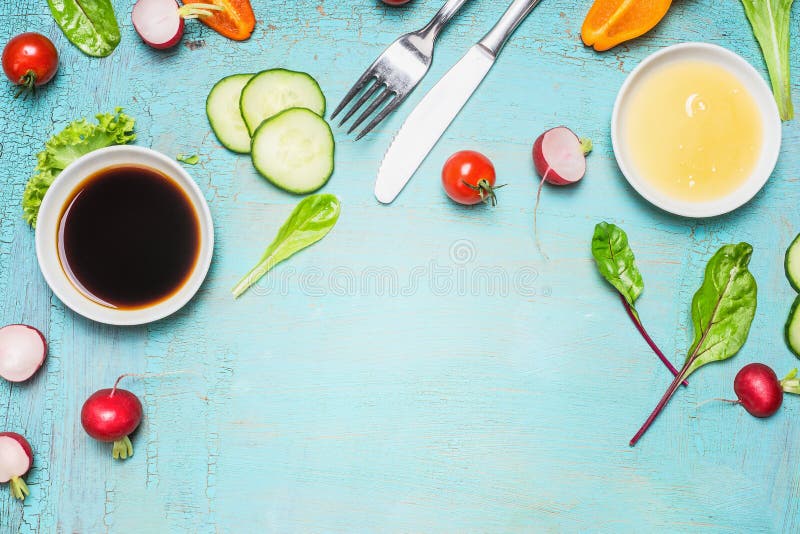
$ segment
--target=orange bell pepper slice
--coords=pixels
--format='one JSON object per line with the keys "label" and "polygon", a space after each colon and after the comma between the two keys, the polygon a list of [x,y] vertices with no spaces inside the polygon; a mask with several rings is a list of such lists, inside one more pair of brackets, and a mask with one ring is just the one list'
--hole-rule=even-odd
{"label": "orange bell pepper slice", "polygon": [[595,51],[604,51],[612,48],[623,42],[639,37],[657,25],[667,12],[673,0],[595,0],[586,17],[581,30],[581,37],[585,45],[594,47]]}
{"label": "orange bell pepper slice", "polygon": [[193,2],[212,4],[222,7],[223,10],[214,12],[212,15],[208,16],[199,17],[199,20],[220,34],[232,40],[241,41],[248,39],[251,35],[254,29],[256,20],[251,4],[249,0],[191,0]]}

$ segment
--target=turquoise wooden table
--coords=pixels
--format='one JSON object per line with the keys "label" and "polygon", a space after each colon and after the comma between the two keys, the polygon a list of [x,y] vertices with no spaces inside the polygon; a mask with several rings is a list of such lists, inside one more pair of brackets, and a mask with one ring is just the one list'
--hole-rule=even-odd
{"label": "turquoise wooden table", "polygon": [[[12,100],[10,87],[0,86],[0,322],[26,322],[42,329],[52,344],[45,368],[25,385],[0,384],[0,427],[27,435],[35,450],[35,466],[27,477],[32,495],[21,504],[0,487],[0,524],[2,532],[432,532],[436,531],[797,532],[800,528],[800,398],[790,398],[770,420],[756,420],[737,408],[703,400],[732,396],[733,376],[746,362],[763,361],[783,374],[799,363],[784,346],[781,330],[794,295],[783,275],[782,252],[800,228],[799,123],[786,123],[780,164],[767,186],[752,202],[730,215],[703,221],[676,218],[648,205],[628,186],[615,166],[608,131],[613,99],[625,76],[647,55],[668,44],[696,40],[726,45],[766,73],[739,1],[680,0],[663,23],[646,37],[600,55],[582,47],[578,31],[590,1],[545,0],[517,32],[491,74],[394,205],[379,205],[371,193],[378,163],[394,132],[425,91],[496,21],[507,2],[473,0],[443,35],[430,74],[408,103],[374,135],[356,143],[337,130],[336,172],[324,190],[341,196],[343,213],[331,236],[282,265],[237,302],[229,290],[258,258],[297,200],[258,178],[248,159],[225,151],[210,132],[203,105],[210,87],[224,75],[281,66],[313,73],[334,105],[376,54],[401,33],[421,26],[441,4],[438,0],[415,0],[404,8],[387,8],[373,0],[254,2],[259,22],[251,41],[233,44],[199,24],[190,24],[183,44],[166,53],[142,45],[130,24],[130,1],[114,0],[124,39],[114,55],[102,60],[87,58],[65,40],[41,0],[20,0],[0,5],[0,42],[31,29],[51,36],[62,54],[59,77],[32,100]],[[90,322],[66,309],[49,291],[37,268],[33,238],[19,207],[24,184],[47,137],[73,119],[111,110],[120,105],[137,119],[138,144],[169,154],[198,153],[201,163],[188,169],[203,190],[215,219],[217,243],[213,268],[197,298],[175,316],[147,326],[120,329]],[[609,287],[597,275],[588,250],[593,226],[605,219],[627,229],[648,286],[638,306],[654,337],[674,362],[681,362],[692,337],[688,306],[708,259],[721,244],[748,240],[755,248],[751,267],[759,283],[759,307],[748,342],[737,358],[698,371],[635,449],[627,444],[671,379],[636,333]],[[144,402],[145,420],[133,439],[136,455],[125,463],[111,460],[110,447],[90,440],[80,427],[79,410],[86,397],[124,373],[174,373],[126,383]],[[561,123],[596,141],[587,177],[578,187],[545,189],[538,223],[549,262],[537,254],[531,229],[535,187],[529,149],[542,129]],[[498,208],[462,208],[446,199],[437,177],[444,159],[458,149],[478,149],[494,160],[502,184]],[[797,11],[792,26],[795,100],[800,73]]]}

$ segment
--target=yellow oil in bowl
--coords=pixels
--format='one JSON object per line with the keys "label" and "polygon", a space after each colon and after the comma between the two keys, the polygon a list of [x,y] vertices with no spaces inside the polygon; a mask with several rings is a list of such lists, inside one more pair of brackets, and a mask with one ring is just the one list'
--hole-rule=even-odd
{"label": "yellow oil in bowl", "polygon": [[654,68],[644,76],[630,94],[623,117],[625,142],[631,163],[639,175],[655,189],[677,200],[693,202],[705,202],[725,197],[741,186],[754,171],[762,149],[764,124],[757,102],[737,76],[715,63],[699,60],[681,60],[667,63]]}

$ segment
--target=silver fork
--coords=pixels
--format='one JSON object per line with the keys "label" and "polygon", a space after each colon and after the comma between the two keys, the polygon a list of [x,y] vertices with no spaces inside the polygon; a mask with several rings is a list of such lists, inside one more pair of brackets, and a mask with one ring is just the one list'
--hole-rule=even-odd
{"label": "silver fork", "polygon": [[347,133],[351,133],[381,106],[386,104],[380,111],[357,136],[356,140],[361,139],[398,107],[413,90],[427,73],[432,60],[435,41],[444,27],[464,4],[468,0],[448,0],[427,25],[420,30],[403,35],[387,48],[360,77],[331,115],[331,119],[335,118],[370,81],[372,83],[343,117],[338,126],[343,126],[379,89],[384,88],[350,127]]}

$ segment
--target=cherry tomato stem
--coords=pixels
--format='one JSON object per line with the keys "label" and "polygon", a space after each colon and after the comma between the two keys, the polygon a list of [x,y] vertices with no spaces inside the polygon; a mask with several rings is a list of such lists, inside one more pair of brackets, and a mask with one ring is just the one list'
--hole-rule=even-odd
{"label": "cherry tomato stem", "polygon": [[485,203],[489,201],[493,207],[497,205],[497,200],[495,190],[503,187],[507,184],[503,184],[498,186],[492,186],[485,178],[478,181],[477,185],[472,185],[462,180],[464,184],[471,189],[478,192],[483,202]]}

